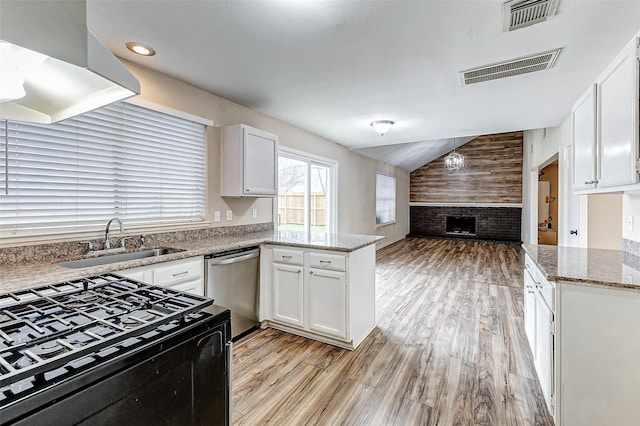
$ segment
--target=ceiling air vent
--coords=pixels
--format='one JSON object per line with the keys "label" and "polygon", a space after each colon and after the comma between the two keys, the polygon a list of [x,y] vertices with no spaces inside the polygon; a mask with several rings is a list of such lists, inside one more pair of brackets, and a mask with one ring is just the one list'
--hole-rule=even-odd
{"label": "ceiling air vent", "polygon": [[510,60],[474,68],[460,72],[460,78],[463,86],[471,84],[504,78],[543,70],[551,68],[554,64],[562,48],[535,54]]}
{"label": "ceiling air vent", "polygon": [[512,0],[503,4],[503,21],[504,31],[511,31],[541,22],[543,22],[555,15],[559,0]]}

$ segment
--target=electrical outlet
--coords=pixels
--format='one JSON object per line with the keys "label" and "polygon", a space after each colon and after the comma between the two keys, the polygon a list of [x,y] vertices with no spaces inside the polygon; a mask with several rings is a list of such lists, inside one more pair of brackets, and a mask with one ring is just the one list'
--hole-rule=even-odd
{"label": "electrical outlet", "polygon": [[226,213],[226,219],[227,221],[231,221],[233,217],[233,215],[232,210],[227,210]]}
{"label": "electrical outlet", "polygon": [[253,219],[257,219],[258,214],[257,209],[258,208],[253,208],[252,211],[252,217]]}
{"label": "electrical outlet", "polygon": [[627,221],[627,227],[628,231],[633,231],[634,229],[634,216],[628,216]]}
{"label": "electrical outlet", "polygon": [[215,211],[214,214],[214,222],[220,222],[221,220],[221,212],[219,211]]}

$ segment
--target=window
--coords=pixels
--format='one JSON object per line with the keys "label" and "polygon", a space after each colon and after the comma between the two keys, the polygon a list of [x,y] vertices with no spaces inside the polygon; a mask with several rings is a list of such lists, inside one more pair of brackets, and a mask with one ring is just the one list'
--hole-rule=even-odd
{"label": "window", "polygon": [[277,225],[279,230],[298,230],[307,232],[326,233],[336,233],[336,193],[335,179],[337,164],[330,160],[322,159],[292,150],[281,149],[279,154],[278,167],[278,202]]}
{"label": "window", "polygon": [[395,207],[396,181],[395,177],[381,173],[377,173],[376,178],[376,225],[384,225],[396,222],[395,221]]}
{"label": "window", "polygon": [[126,224],[159,224],[203,221],[205,199],[205,160],[204,125],[128,103],[118,102],[91,112],[49,125],[7,121],[0,121],[0,233],[17,235],[32,235],[63,231],[101,229],[110,218],[119,217]]}

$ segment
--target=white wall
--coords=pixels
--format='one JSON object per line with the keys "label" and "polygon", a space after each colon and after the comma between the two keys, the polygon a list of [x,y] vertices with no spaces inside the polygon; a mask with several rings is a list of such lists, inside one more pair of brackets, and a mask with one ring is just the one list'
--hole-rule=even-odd
{"label": "white wall", "polygon": [[588,247],[591,248],[621,250],[623,205],[622,194],[596,194],[588,196],[588,212],[587,217],[589,233],[588,234]]}
{"label": "white wall", "polygon": [[[127,61],[122,61],[141,82],[141,95],[145,100],[213,120],[216,126],[207,132],[208,148],[207,154],[208,182],[207,219],[211,221],[214,210],[233,210],[235,220],[228,222],[224,220],[213,226],[222,226],[271,222],[273,218],[273,208],[272,199],[228,199],[219,196],[219,147],[220,133],[218,127],[231,124],[243,123],[278,135],[281,145],[338,161],[338,206],[339,210],[338,231],[343,233],[384,235],[389,240],[396,240],[408,234],[408,201],[409,173],[389,165],[381,164],[333,142],[180,81],[149,69]],[[375,175],[379,169],[396,176],[398,187],[396,224],[376,229],[375,222]],[[258,219],[252,219],[251,211],[254,207],[258,209]]]}

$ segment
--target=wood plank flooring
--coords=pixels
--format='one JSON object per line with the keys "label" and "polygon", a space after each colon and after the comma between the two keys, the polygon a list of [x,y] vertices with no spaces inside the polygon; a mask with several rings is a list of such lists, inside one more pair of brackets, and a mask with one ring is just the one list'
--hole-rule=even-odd
{"label": "wood plank flooring", "polygon": [[356,351],[348,351],[271,329],[255,332],[235,344],[233,362],[233,425],[552,425],[535,373],[523,326],[522,254],[519,246],[499,243],[419,238],[409,238],[378,251],[376,272],[376,302],[377,327]]}

